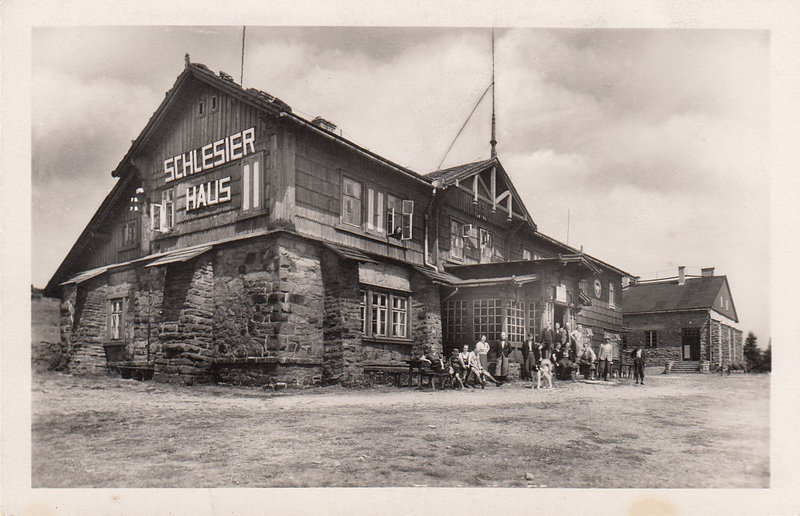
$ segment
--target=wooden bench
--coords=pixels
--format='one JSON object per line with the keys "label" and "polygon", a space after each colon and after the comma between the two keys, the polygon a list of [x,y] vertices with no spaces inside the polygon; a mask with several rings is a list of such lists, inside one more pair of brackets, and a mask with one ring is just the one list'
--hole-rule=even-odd
{"label": "wooden bench", "polygon": [[371,363],[363,363],[363,370],[365,374],[372,373],[382,373],[392,377],[392,383],[397,386],[401,386],[402,382],[403,376],[408,375],[409,377],[409,386],[411,383],[411,379],[410,370],[408,366],[402,363],[394,363],[388,362],[378,363],[375,362]]}

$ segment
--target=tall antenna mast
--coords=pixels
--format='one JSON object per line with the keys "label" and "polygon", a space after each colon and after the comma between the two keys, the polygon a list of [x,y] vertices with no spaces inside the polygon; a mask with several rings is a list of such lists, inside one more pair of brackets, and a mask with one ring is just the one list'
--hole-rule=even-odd
{"label": "tall antenna mast", "polygon": [[492,107],[491,130],[491,138],[490,142],[491,150],[490,156],[494,159],[497,155],[496,150],[496,132],[495,125],[496,127],[495,106],[495,52],[494,29],[492,27],[492,79],[491,83],[492,93]]}
{"label": "tall antenna mast", "polygon": [[243,72],[244,64],[245,46],[245,42],[246,26],[243,26],[242,39],[241,59],[240,78],[240,85],[243,86]]}

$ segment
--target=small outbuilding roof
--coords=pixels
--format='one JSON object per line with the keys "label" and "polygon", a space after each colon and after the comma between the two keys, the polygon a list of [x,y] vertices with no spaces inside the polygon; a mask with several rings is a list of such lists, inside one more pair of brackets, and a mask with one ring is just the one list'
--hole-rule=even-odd
{"label": "small outbuilding roof", "polygon": [[723,288],[728,288],[727,278],[723,276],[707,276],[709,277],[687,278],[682,286],[677,280],[663,281],[631,285],[623,290],[623,310],[625,314],[648,312],[659,312],[698,309],[710,309],[714,307],[715,300]]}

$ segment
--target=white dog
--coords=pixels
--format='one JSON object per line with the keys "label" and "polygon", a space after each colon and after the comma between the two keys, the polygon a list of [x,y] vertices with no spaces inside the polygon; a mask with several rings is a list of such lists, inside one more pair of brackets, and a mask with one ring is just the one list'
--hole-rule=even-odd
{"label": "white dog", "polygon": [[543,358],[540,362],[538,366],[537,375],[537,388],[542,388],[542,377],[546,378],[548,383],[548,387],[552,389],[552,377],[553,371],[552,362],[547,358]]}

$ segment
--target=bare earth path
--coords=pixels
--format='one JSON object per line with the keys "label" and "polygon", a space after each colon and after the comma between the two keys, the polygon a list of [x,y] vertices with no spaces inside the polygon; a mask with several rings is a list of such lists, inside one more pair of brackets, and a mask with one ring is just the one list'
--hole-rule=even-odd
{"label": "bare earth path", "polygon": [[33,377],[32,487],[165,487],[376,486],[665,487],[769,487],[769,376],[649,376],[647,386],[635,386],[631,380],[596,384],[557,382],[553,390],[530,390],[519,382],[487,390],[434,392],[388,387],[365,391],[347,391],[337,387],[282,394],[253,389],[216,386],[181,387],[113,378],[82,378],[51,374]]}

